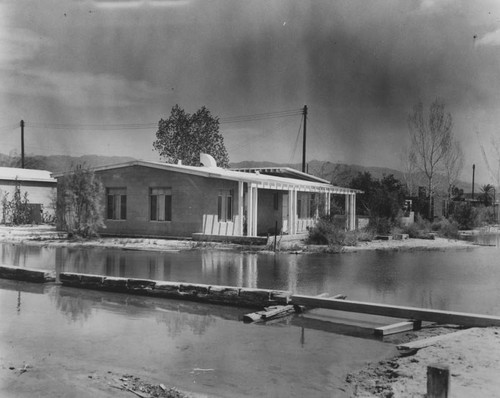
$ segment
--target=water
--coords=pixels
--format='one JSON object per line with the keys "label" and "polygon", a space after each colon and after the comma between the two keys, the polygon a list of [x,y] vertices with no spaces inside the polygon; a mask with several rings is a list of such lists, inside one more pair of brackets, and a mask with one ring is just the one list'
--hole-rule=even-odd
{"label": "water", "polygon": [[[222,397],[251,397],[255,396],[296,397],[346,396],[340,388],[347,372],[360,367],[367,361],[376,361],[395,354],[395,346],[373,339],[373,326],[380,326],[380,320],[367,321],[362,327],[341,326],[342,320],[325,310],[316,310],[268,325],[247,325],[240,321],[245,309],[70,288],[56,285],[39,285],[0,279],[0,359],[6,370],[11,362],[28,363],[35,369],[43,369],[43,375],[36,379],[35,390],[40,397],[60,396],[65,384],[72,395],[77,394],[74,381],[88,378],[86,374],[106,374],[110,370],[133,374],[148,380],[157,380],[190,391],[207,393]],[[244,253],[224,251],[193,251],[170,253],[97,249],[58,248],[3,244],[0,248],[1,263],[23,267],[128,277],[290,290],[301,294],[342,293],[356,300],[500,315],[500,267],[497,247],[439,251],[391,252],[374,251],[331,255]],[[28,378],[3,385],[0,371],[0,396],[32,396]]]}
{"label": "water", "polygon": [[500,279],[499,252],[497,247],[477,247],[469,249],[434,251],[373,251],[327,255],[322,254],[242,253],[227,251],[185,251],[168,253],[94,248],[58,248],[4,244],[0,248],[1,263],[24,267],[102,275],[170,281],[288,290],[294,293],[314,295],[323,293],[346,294],[348,299],[381,303],[500,315],[500,290],[496,286]]}

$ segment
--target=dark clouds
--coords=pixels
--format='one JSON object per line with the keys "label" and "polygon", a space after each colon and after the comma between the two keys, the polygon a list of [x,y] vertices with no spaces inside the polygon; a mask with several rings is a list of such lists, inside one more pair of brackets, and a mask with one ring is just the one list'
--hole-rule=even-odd
{"label": "dark clouds", "polygon": [[[24,78],[18,75],[19,84],[7,86],[19,96],[28,96],[29,87],[35,87],[21,113],[52,122],[62,121],[108,123],[154,123],[178,103],[192,113],[203,104],[220,117],[296,109],[308,103],[310,113],[309,158],[396,167],[398,154],[407,139],[406,115],[417,100],[429,103],[436,97],[442,98],[456,118],[456,133],[472,145],[468,132],[473,125],[490,134],[498,119],[483,125],[484,109],[498,109],[500,82],[498,74],[500,58],[492,36],[479,45],[474,43],[499,27],[498,6],[493,2],[474,3],[424,0],[407,2],[385,0],[369,2],[363,1],[192,1],[173,7],[102,8],[89,1],[50,0],[16,2],[9,5],[9,24],[39,38],[39,45],[30,47],[31,55],[22,59]],[[283,121],[223,127],[232,160],[257,159],[290,160],[300,122],[298,117],[295,122]],[[146,147],[148,135],[142,135],[136,146],[141,157],[151,156],[150,147]],[[2,71],[4,79],[13,79],[13,75]],[[248,137],[254,137],[254,145],[248,145]],[[39,105],[47,99],[51,106]],[[9,91],[4,98],[13,98]]]}

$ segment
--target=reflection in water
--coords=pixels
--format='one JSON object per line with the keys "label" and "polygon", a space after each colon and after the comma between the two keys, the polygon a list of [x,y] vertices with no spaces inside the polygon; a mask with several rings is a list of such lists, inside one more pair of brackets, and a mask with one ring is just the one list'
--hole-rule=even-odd
{"label": "reflection in water", "polygon": [[258,287],[258,254],[239,253],[219,251],[204,251],[199,254],[201,254],[201,270],[203,280],[210,284],[238,286],[254,288]]}
{"label": "reflection in water", "polygon": [[68,319],[74,322],[80,322],[87,321],[91,315],[93,310],[93,303],[85,298],[85,291],[80,291],[73,289],[68,295],[64,288],[62,288],[52,292],[51,297],[56,304],[56,308],[69,318]]}
{"label": "reflection in water", "polygon": [[189,251],[168,253],[97,248],[58,248],[0,244],[0,252],[4,263],[27,267],[69,272],[75,272],[122,277],[270,289],[288,290],[294,293],[316,295],[323,293],[333,294],[346,294],[348,299],[372,302],[491,314],[500,314],[500,291],[494,282],[500,279],[500,269],[497,265],[498,248],[490,247],[477,247],[473,249],[461,250],[399,252],[385,252],[381,251],[338,254],[334,255],[316,254],[299,255],[284,253],[243,253],[227,251]]}
{"label": "reflection in water", "polygon": [[239,312],[235,309],[219,306],[215,306],[172,300],[168,300],[137,296],[130,296],[123,294],[73,289],[62,286],[50,292],[50,296],[56,307],[60,311],[71,321],[80,323],[87,322],[97,308],[116,314],[125,315],[133,318],[154,315],[158,323],[166,326],[167,334],[172,337],[180,336],[184,332],[189,331],[194,335],[204,335],[209,327],[215,324],[217,318],[222,319],[238,320]]}

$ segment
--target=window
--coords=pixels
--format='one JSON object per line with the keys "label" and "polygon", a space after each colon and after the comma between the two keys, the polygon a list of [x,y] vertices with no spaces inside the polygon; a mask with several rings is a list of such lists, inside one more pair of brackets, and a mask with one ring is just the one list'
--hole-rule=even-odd
{"label": "window", "polygon": [[233,213],[233,190],[220,190],[218,198],[218,222],[225,222],[232,221]]}
{"label": "window", "polygon": [[150,188],[150,221],[172,221],[172,201],[171,188]]}
{"label": "window", "polygon": [[107,188],[107,219],[114,220],[125,220],[126,218],[127,203],[126,188]]}

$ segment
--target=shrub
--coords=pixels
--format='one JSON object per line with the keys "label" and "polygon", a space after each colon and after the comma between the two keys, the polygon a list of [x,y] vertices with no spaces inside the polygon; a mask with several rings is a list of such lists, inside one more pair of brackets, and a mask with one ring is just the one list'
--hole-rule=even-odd
{"label": "shrub", "polygon": [[482,206],[474,209],[475,213],[475,225],[473,226],[483,226],[496,223],[497,217],[496,213],[493,207],[491,206],[485,207],[487,206]]}
{"label": "shrub", "polygon": [[401,227],[403,233],[408,234],[410,238],[422,238],[427,237],[428,233],[431,232],[431,225],[429,221],[424,219],[418,214],[415,219],[415,222],[406,226]]}
{"label": "shrub", "polygon": [[383,235],[387,235],[390,234],[393,226],[389,218],[383,217],[373,217],[372,219],[371,217],[367,228],[377,234]]}
{"label": "shrub", "polygon": [[462,202],[454,202],[452,205],[452,218],[458,225],[460,229],[471,229],[478,224],[477,218],[477,214],[476,210],[470,203]]}
{"label": "shrub", "polygon": [[449,220],[445,218],[440,219],[442,220],[437,221],[432,224],[432,230],[437,232],[441,236],[448,238],[453,238],[455,239],[459,237],[459,226],[457,222],[453,220]]}
{"label": "shrub", "polygon": [[27,192],[22,195],[19,183],[16,178],[13,198],[9,201],[9,192],[5,193],[1,200],[2,210],[2,223],[6,224],[10,223],[14,225],[31,224],[33,220]]}

